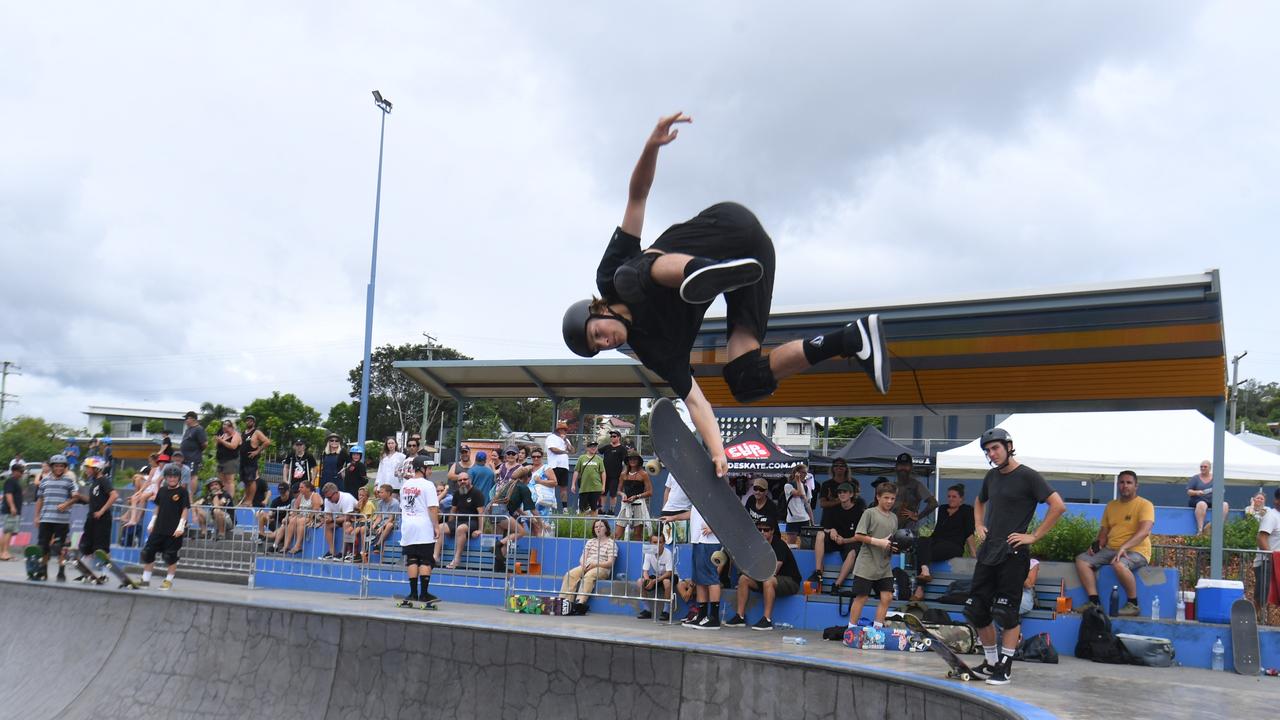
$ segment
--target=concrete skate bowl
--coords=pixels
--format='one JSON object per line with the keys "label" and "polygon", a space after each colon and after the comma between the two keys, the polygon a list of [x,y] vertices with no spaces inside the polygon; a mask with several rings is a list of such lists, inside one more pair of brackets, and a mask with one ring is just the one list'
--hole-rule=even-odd
{"label": "concrete skate bowl", "polygon": [[0,595],[8,636],[0,648],[0,664],[11,681],[0,685],[0,715],[15,718],[354,718],[697,718],[959,718],[978,720],[1027,717],[1015,707],[950,685],[888,672],[833,670],[789,659],[658,647],[476,627],[284,609],[171,596],[3,582]]}

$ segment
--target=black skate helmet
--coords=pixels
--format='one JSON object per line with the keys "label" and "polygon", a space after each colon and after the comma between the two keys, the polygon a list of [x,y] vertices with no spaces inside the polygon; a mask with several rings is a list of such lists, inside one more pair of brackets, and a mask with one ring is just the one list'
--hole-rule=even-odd
{"label": "black skate helmet", "polygon": [[565,312],[562,322],[562,332],[566,346],[576,354],[583,357],[594,357],[599,351],[591,347],[586,330],[587,323],[592,319],[611,319],[620,321],[629,331],[631,326],[627,319],[610,311],[606,314],[592,311],[592,306],[596,301],[592,299],[585,299],[574,302]]}
{"label": "black skate helmet", "polygon": [[890,542],[897,552],[903,552],[913,547],[916,540],[916,535],[910,528],[900,528],[894,532],[890,538]]}
{"label": "black skate helmet", "polygon": [[980,445],[985,454],[987,446],[994,442],[999,442],[1003,444],[1007,453],[1006,462],[999,466],[1002,468],[1008,464],[1008,459],[1014,455],[1013,443],[1011,435],[1002,428],[996,427],[988,430],[983,433],[980,440]]}

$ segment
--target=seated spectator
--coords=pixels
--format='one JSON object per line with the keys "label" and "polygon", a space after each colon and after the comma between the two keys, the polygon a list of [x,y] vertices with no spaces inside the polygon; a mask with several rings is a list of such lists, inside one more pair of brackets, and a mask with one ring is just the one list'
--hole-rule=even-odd
{"label": "seated spectator", "polygon": [[604,519],[596,518],[592,525],[592,538],[585,543],[578,565],[570,570],[565,575],[559,597],[563,599],[575,600],[574,605],[575,614],[583,614],[586,610],[586,605],[597,581],[610,577],[617,555],[617,545],[611,534],[608,524]]}
{"label": "seated spectator", "polygon": [[751,483],[751,491],[744,500],[744,505],[753,522],[768,521],[777,522],[781,515],[778,506],[769,496],[769,485],[767,480],[762,477],[755,477]]}
{"label": "seated spectator", "polygon": [[1250,516],[1260,521],[1264,518],[1269,509],[1266,503],[1265,493],[1259,492],[1253,496],[1249,505],[1245,508],[1244,513],[1246,516]]}
{"label": "seated spectator", "polygon": [[[1213,501],[1213,484],[1212,466],[1210,460],[1203,460],[1200,465],[1198,474],[1191,477],[1187,484],[1188,506],[1194,509],[1198,535],[1205,531],[1208,507]],[[1222,505],[1222,514],[1224,521],[1229,511],[1229,505],[1224,501]]]}
{"label": "seated spectator", "polygon": [[858,523],[866,509],[866,504],[857,494],[857,486],[855,481],[851,483],[842,483],[836,490],[836,504],[823,510],[821,523],[823,531],[816,536],[814,547],[816,569],[809,579],[820,583],[823,576],[823,566],[826,552],[831,549],[839,553],[843,564],[857,548],[855,533]]}
{"label": "seated spectator", "polygon": [[630,529],[631,540],[638,540],[645,531],[645,521],[649,520],[649,502],[652,495],[652,482],[648,473],[642,466],[643,459],[639,452],[634,449],[629,449],[625,459],[625,465],[620,474],[621,500],[615,525],[615,533],[618,540],[624,539]]}
{"label": "seated spectator", "polygon": [[303,551],[308,529],[321,526],[322,499],[319,493],[314,491],[310,480],[301,480],[298,484],[298,492],[294,498],[291,513],[287,516],[284,536],[281,545],[287,548],[286,552],[290,554],[298,554]]}
{"label": "seated spectator", "polygon": [[1076,557],[1075,562],[1080,581],[1089,599],[1080,609],[1081,613],[1088,607],[1102,607],[1097,590],[1096,570],[1100,567],[1110,563],[1128,599],[1118,613],[1122,616],[1137,616],[1140,612],[1136,602],[1137,593],[1134,573],[1148,564],[1151,553],[1150,532],[1154,524],[1155,515],[1153,503],[1138,495],[1138,478],[1132,470],[1122,470],[1117,477],[1118,498],[1108,503],[1105,507],[1098,536],[1090,548]]}
{"label": "seated spectator", "polygon": [[234,525],[234,518],[229,516],[234,505],[234,498],[223,489],[221,481],[215,478],[207,483],[205,493],[197,502],[194,508],[201,529],[206,532],[213,528],[213,539],[225,538],[229,533],[229,527]]}
{"label": "seated spectator", "polygon": [[358,514],[356,507],[356,498],[350,494],[339,490],[335,482],[327,482],[322,488],[321,495],[324,499],[322,518],[326,541],[327,551],[320,559],[325,560],[339,560],[350,561],[355,559],[349,555],[339,558],[335,553],[335,536],[337,528],[342,527],[345,535],[349,535],[352,530],[352,522]]}
{"label": "seated spectator", "polygon": [[759,520],[756,527],[772,548],[776,558],[775,575],[764,582],[757,581],[744,574],[740,574],[737,584],[737,613],[725,623],[725,627],[742,627],[746,625],[745,615],[751,591],[760,591],[763,597],[763,613],[760,619],[751,626],[752,630],[773,631],[772,615],[776,598],[794,595],[800,591],[800,572],[791,549],[781,537],[774,522],[770,520]]}
{"label": "seated spectator", "polygon": [[[509,553],[519,539],[531,532],[538,535],[541,531],[541,524],[536,513],[536,504],[533,499],[528,484],[518,478],[512,477],[504,486],[500,484],[490,507],[493,514],[497,531],[504,535],[500,542],[500,553],[504,555]],[[515,461],[516,453],[510,452],[507,459],[508,464]]]}
{"label": "seated spectator", "polygon": [[[482,491],[472,486],[470,473],[461,473],[457,481],[459,491],[454,499],[452,513],[445,522],[445,527],[454,539],[454,555],[452,560],[446,567],[451,570],[457,568],[470,539],[480,537],[482,531],[481,524],[486,500]],[[445,544],[442,537],[436,544],[435,550],[437,566],[442,558]]]}
{"label": "seated spectator", "polygon": [[930,565],[936,561],[944,561],[963,556],[966,544],[971,554],[976,556],[976,546],[974,510],[972,506],[964,503],[964,485],[956,484],[948,488],[946,505],[938,510],[937,519],[932,535],[918,538],[915,546],[918,565],[918,582],[915,594],[916,600],[923,599],[924,585],[932,580]]}
{"label": "seated spectator", "polygon": [[[649,540],[649,544],[645,549],[641,577],[636,581],[642,598],[653,597],[653,610],[645,608],[636,616],[639,620],[651,619],[658,610],[659,602],[663,600],[669,601],[672,597],[672,585],[674,578],[674,556],[672,552],[667,551],[661,534],[653,534]],[[670,620],[670,611],[663,609],[659,618],[663,622]]]}
{"label": "seated spectator", "polygon": [[819,486],[817,496],[817,506],[824,510],[839,505],[838,492],[839,486],[847,483],[857,487],[857,481],[852,476],[847,465],[847,461],[842,458],[836,458],[832,463],[830,477]]}
{"label": "seated spectator", "polygon": [[790,547],[799,547],[799,527],[811,523],[812,517],[806,478],[811,479],[804,464],[798,464],[791,469],[784,487],[784,496],[786,500],[786,510],[785,514],[786,532],[782,533],[783,539]]}
{"label": "seated spectator", "polygon": [[376,511],[370,531],[371,542],[370,554],[377,552],[380,556],[384,554],[386,543],[396,526],[396,522],[401,512],[400,504],[393,495],[394,487],[389,483],[383,483],[378,487],[377,494]]}
{"label": "seated spectator", "polygon": [[289,491],[289,484],[281,481],[277,486],[277,495],[271,501],[267,509],[259,510],[256,514],[258,529],[259,542],[266,544],[268,552],[276,552],[283,547],[283,538],[285,522],[288,510],[293,501]]}
{"label": "seated spectator", "polygon": [[148,465],[134,476],[134,491],[127,500],[128,508],[124,515],[122,523],[122,542],[127,545],[136,544],[136,534],[135,529],[142,519],[147,504],[154,496],[159,486],[160,470],[169,461],[169,455],[164,455],[164,463],[159,459],[163,456],[157,453],[151,453],[148,457]]}
{"label": "seated spectator", "polygon": [[1030,561],[1027,576],[1023,584],[1022,596],[1019,609],[1019,614],[1025,616],[1034,609],[1035,603],[1035,586],[1038,580],[1039,566],[1041,562],[1033,557]]}
{"label": "seated spectator", "polygon": [[365,542],[376,511],[376,506],[369,496],[368,486],[362,486],[357,489],[356,496],[356,513],[352,514],[344,526],[344,546],[352,549],[344,552],[344,559],[349,557],[351,561],[358,563],[363,562]]}

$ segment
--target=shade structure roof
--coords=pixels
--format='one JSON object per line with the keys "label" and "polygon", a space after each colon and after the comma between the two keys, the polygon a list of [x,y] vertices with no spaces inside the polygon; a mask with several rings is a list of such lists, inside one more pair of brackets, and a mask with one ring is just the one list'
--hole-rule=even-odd
{"label": "shade structure roof", "polygon": [[434,396],[466,400],[497,398],[549,397],[555,400],[563,398],[643,398],[676,397],[668,383],[634,359],[621,356],[610,358],[559,360],[396,361],[394,366]]}
{"label": "shade structure roof", "polygon": [[846,460],[851,468],[866,468],[887,469],[895,467],[897,458],[900,454],[905,453],[913,456],[913,465],[918,468],[931,466],[933,460],[927,456],[918,456],[913,453],[912,449],[894,441],[873,425],[867,425],[858,436],[825,459],[833,460],[839,458]]}

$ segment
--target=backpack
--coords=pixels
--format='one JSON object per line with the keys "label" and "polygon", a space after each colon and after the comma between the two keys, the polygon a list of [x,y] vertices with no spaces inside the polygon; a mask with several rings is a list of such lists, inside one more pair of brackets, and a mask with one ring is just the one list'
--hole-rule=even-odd
{"label": "backpack", "polygon": [[946,592],[937,599],[937,603],[955,605],[963,605],[968,599],[971,593],[971,580],[955,580],[950,583]]}
{"label": "backpack", "polygon": [[1097,607],[1089,607],[1083,612],[1075,653],[1075,657],[1105,664],[1131,664],[1133,658],[1112,629],[1110,618]]}
{"label": "backpack", "polygon": [[1014,656],[1014,660],[1022,662],[1037,662],[1051,664],[1057,664],[1060,659],[1057,650],[1053,647],[1051,637],[1048,633],[1040,633],[1032,636],[1025,637],[1019,645]]}

